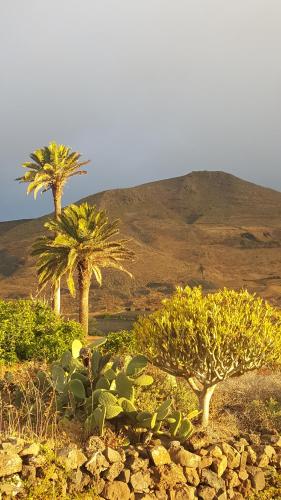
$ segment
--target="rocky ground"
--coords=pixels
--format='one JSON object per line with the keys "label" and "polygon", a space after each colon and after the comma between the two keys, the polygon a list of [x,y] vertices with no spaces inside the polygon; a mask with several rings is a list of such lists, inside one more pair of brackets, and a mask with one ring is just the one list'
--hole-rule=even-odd
{"label": "rocky ground", "polygon": [[[1,498],[29,498],[35,499],[72,498],[122,500],[136,499],[191,500],[197,498],[204,500],[219,500],[253,498],[259,498],[265,488],[270,488],[272,477],[281,471],[281,437],[277,434],[253,434],[225,442],[213,442],[203,434],[196,434],[183,446],[179,441],[152,440],[149,444],[114,448],[106,445],[103,439],[92,435],[82,448],[70,444],[57,449],[50,443],[27,443],[23,439],[10,437],[2,440],[0,454],[0,486]],[[281,498],[276,495],[262,498]]]}

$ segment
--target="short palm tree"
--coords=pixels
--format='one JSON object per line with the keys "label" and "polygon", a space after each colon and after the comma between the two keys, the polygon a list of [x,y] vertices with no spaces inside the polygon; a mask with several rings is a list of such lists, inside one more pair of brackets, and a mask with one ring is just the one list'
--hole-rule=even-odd
{"label": "short palm tree", "polygon": [[70,293],[75,296],[75,284],[74,275],[77,271],[79,293],[79,319],[87,335],[88,332],[88,321],[89,293],[91,281],[93,275],[99,284],[102,285],[102,268],[113,268],[131,275],[123,266],[121,262],[133,260],[134,252],[127,247],[127,240],[111,239],[119,233],[118,220],[110,222],[104,211],[100,211],[94,206],[84,203],[79,206],[73,204],[65,208],[57,220],[52,220],[46,223],[45,227],[51,231],[51,235],[40,237],[34,245],[32,254],[39,257],[37,263],[38,267],[39,285],[41,289],[48,283],[52,283],[66,274]]}
{"label": "short palm tree", "polygon": [[[86,170],[81,170],[81,167],[89,163],[89,161],[80,162],[81,155],[77,152],[72,152],[71,148],[64,145],[51,142],[49,145],[37,150],[30,154],[31,161],[26,162],[22,165],[27,171],[23,176],[15,179],[23,183],[29,183],[27,190],[27,194],[33,192],[35,200],[39,191],[45,192],[51,189],[53,197],[55,214],[55,218],[59,217],[61,212],[63,189],[65,184],[69,178],[78,175],[86,174]],[[60,279],[54,285],[54,310],[58,315],[60,311]]]}

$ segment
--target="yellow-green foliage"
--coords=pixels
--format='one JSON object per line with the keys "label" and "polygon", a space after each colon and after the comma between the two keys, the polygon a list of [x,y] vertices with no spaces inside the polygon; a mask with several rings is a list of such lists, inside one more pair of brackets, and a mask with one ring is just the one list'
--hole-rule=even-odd
{"label": "yellow-green foliage", "polygon": [[178,288],[173,297],[164,301],[161,309],[147,317],[142,318],[136,323],[134,328],[140,352],[145,353],[156,365],[172,374],[187,378],[194,377],[205,386],[211,386],[228,377],[242,374],[247,371],[255,369],[280,358],[281,340],[281,317],[280,312],[261,299],[243,290],[237,292],[233,290],[224,289],[215,293],[203,295],[200,287],[193,288]]}
{"label": "yellow-green foliage", "polygon": [[49,145],[37,150],[30,154],[30,158],[32,161],[25,162],[22,166],[27,170],[23,176],[16,179],[23,183],[30,183],[27,189],[27,193],[33,192],[35,199],[39,191],[57,190],[61,192],[64,185],[69,177],[88,173],[80,168],[90,162],[88,161],[81,162],[80,159],[81,155],[77,152],[72,152],[70,148],[64,145],[53,142],[50,142]]}

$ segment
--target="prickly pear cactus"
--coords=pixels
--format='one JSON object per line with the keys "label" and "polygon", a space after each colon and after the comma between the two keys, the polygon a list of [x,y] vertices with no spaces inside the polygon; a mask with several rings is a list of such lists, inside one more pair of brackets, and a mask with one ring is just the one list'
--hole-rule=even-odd
{"label": "prickly pear cactus", "polygon": [[[127,359],[123,369],[121,359],[111,360],[109,355],[102,355],[94,345],[93,350],[87,348],[86,359],[81,350],[82,344],[78,341],[73,341],[72,352],[66,351],[58,362],[52,365],[50,380],[57,394],[57,409],[69,417],[79,414],[85,416],[85,428],[88,433],[96,431],[103,435],[106,421],[118,419],[123,426],[129,426],[136,430],[147,430],[153,433],[163,433],[168,432],[178,439],[186,439],[192,432],[191,419],[197,416],[196,412],[185,418],[181,412],[171,410],[172,400],[165,401],[153,412],[139,411],[135,402],[135,387],[148,387],[154,383],[153,377],[145,373],[148,362],[146,356],[138,355]],[[37,375],[39,382],[48,380],[43,371]]]}

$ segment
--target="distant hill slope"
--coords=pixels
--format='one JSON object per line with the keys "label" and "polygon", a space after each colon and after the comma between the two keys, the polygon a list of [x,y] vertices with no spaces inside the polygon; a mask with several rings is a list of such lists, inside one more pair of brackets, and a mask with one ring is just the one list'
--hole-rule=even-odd
{"label": "distant hill slope", "polygon": [[[131,188],[106,191],[88,197],[81,201],[87,201],[107,210],[110,216],[120,218],[122,234],[130,238],[137,257],[136,262],[130,266],[135,278],[131,281],[127,276],[114,272],[107,272],[103,288],[99,289],[94,283],[91,292],[91,309],[98,312],[121,308],[155,308],[162,298],[171,293],[176,284],[201,284],[206,290],[222,286],[237,287],[246,286],[281,305],[281,193],[276,191],[258,186],[222,172],[199,171],[180,177],[154,182]],[[28,254],[35,237],[41,232],[45,217],[31,220],[0,223],[0,268],[1,296],[8,297],[26,296],[36,292],[36,279],[33,259]],[[73,304],[64,288],[64,303],[69,312],[73,311]]]}

